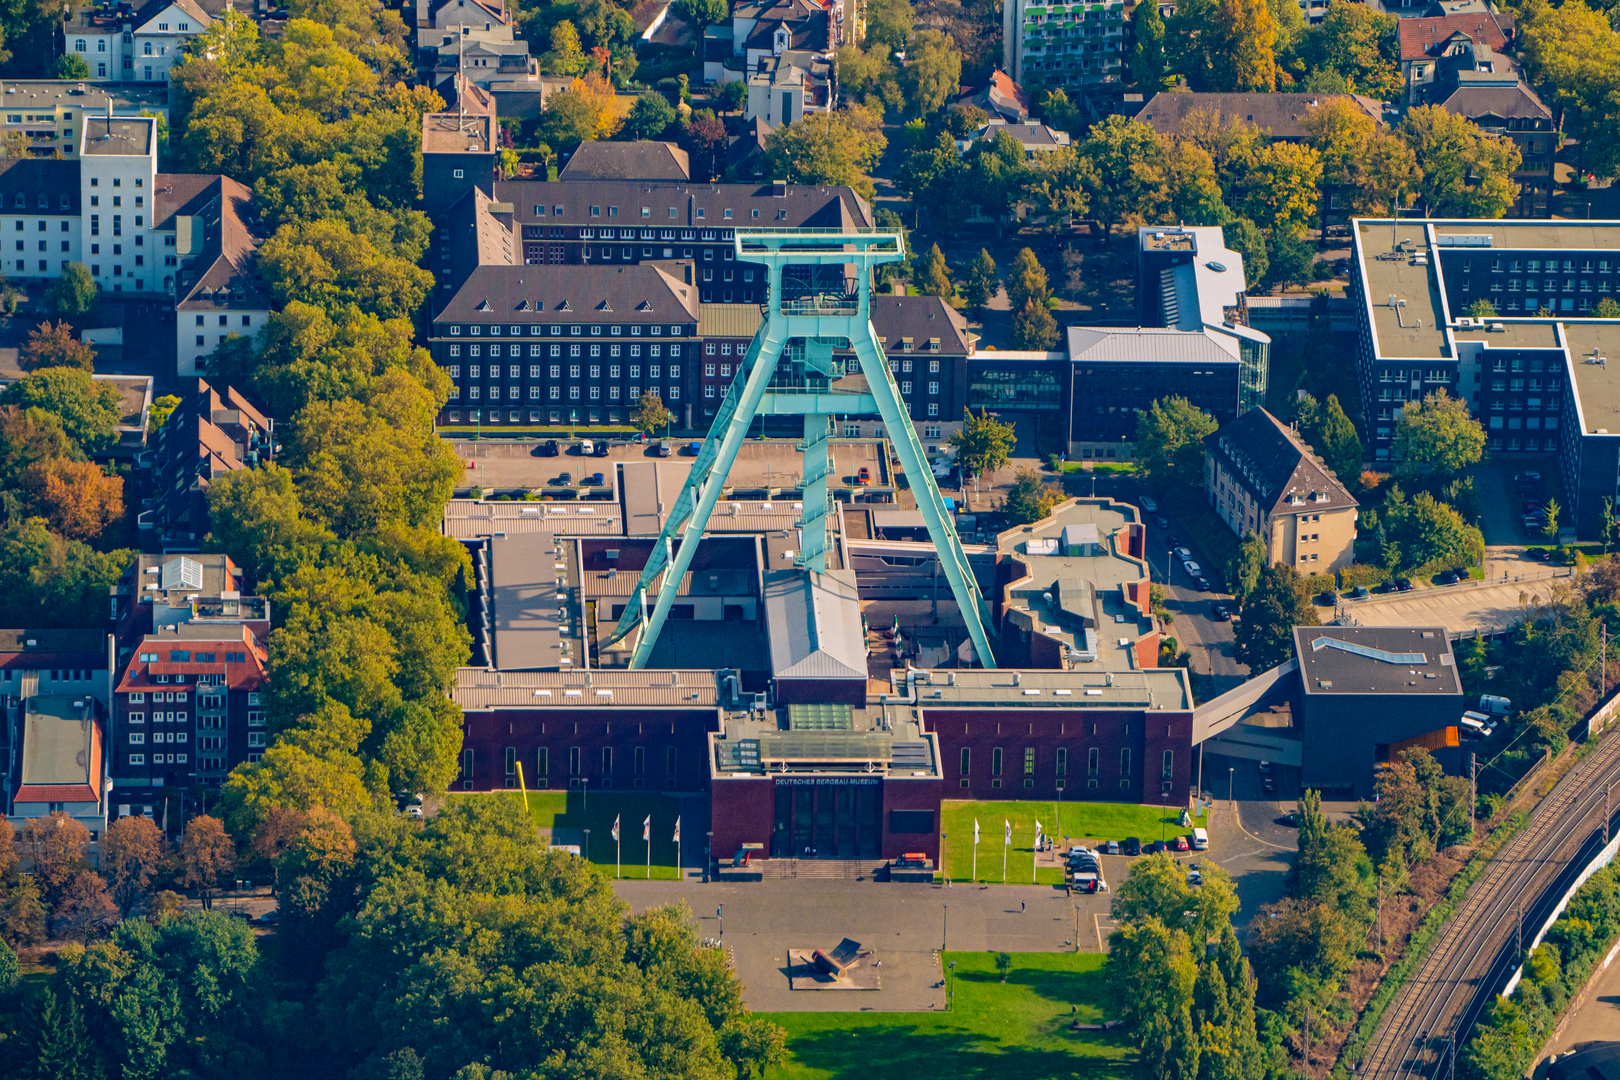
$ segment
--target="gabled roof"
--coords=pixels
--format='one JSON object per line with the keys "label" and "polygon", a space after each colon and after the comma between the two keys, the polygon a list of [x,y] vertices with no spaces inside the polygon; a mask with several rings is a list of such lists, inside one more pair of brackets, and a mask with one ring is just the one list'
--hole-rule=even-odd
{"label": "gabled roof", "polygon": [[1292,429],[1261,408],[1253,408],[1205,439],[1206,451],[1217,458],[1229,474],[1244,486],[1267,514],[1316,513],[1359,505],[1341,482],[1316,459],[1312,451]]}
{"label": "gabled roof", "polygon": [[1269,131],[1274,138],[1289,140],[1304,140],[1310,136],[1300,123],[1311,109],[1327,101],[1343,98],[1358,106],[1375,121],[1382,121],[1381,104],[1365,96],[1310,93],[1180,93],[1162,92],[1155,95],[1136,114],[1135,119],[1147,124],[1160,134],[1179,135],[1189,114],[1195,111],[1218,113],[1222,118],[1233,118]]}
{"label": "gabled roof", "polygon": [[[12,213],[80,215],[79,180],[80,166],[78,161],[25,157],[21,158],[0,158],[0,212]],[[18,194],[23,197],[24,207],[17,207],[16,201]],[[64,209],[60,198],[68,196],[68,206]],[[45,207],[40,206],[41,196],[47,201]]]}
{"label": "gabled roof", "polygon": [[[684,184],[674,182],[601,180],[567,184],[538,181],[496,181],[495,198],[512,204],[518,222],[552,225],[639,226],[666,228],[726,228],[770,223],[787,228],[873,226],[872,208],[850,187],[787,184],[780,195],[772,183]],[[594,205],[601,212],[594,217],[589,212]],[[641,208],[649,209],[646,219],[641,216]],[[545,215],[535,208],[553,211]]]}
{"label": "gabled roof", "polygon": [[1462,82],[1450,93],[1433,101],[1450,112],[1474,120],[1520,118],[1551,119],[1552,112],[1529,87],[1522,83],[1512,86],[1472,86]]}
{"label": "gabled roof", "polygon": [[176,289],[179,310],[268,310],[271,301],[257,274],[256,257],[258,242],[246,223],[253,192],[238,181],[220,175],[209,177],[209,183],[170,217],[191,217],[194,229],[199,223],[203,231],[201,253],[177,276]]}
{"label": "gabled roof", "polygon": [[[190,676],[184,686],[194,686],[198,675],[207,674],[223,676],[223,685],[232,690],[257,690],[268,682],[266,670],[267,653],[250,627],[240,624],[186,623],[143,637],[116,688],[116,694],[161,687],[174,689],[169,682],[159,683],[153,676],[182,674]],[[213,661],[171,659],[176,648],[184,650],[189,656],[196,656],[198,645],[216,657]],[[245,658],[239,662],[226,662],[227,648],[231,653],[240,652]],[[151,653],[157,653],[158,661],[141,661],[139,656]]]}
{"label": "gabled roof", "polygon": [[652,323],[696,323],[699,308],[697,287],[680,282],[654,265],[588,265],[484,265],[476,269],[435,318],[436,323],[518,324],[551,322]]}
{"label": "gabled roof", "polygon": [[207,29],[213,22],[213,17],[194,0],[151,0],[137,11],[132,21],[136,33],[164,32],[150,25],[171,8],[177,8],[196,22],[191,31],[199,32]]}
{"label": "gabled roof", "polygon": [[1435,56],[1456,31],[1466,33],[1475,41],[1499,50],[1512,38],[1514,23],[1512,15],[1480,13],[1467,13],[1432,17],[1401,19],[1398,28],[1401,61],[1405,62]]}
{"label": "gabled roof", "polygon": [[866,647],[853,571],[830,571],[818,574],[802,569],[772,573],[765,583],[765,602],[773,676],[778,679],[866,679]]}
{"label": "gabled roof", "polygon": [[619,142],[596,140],[581,144],[559,174],[559,180],[568,181],[619,180],[690,181],[689,155],[686,151],[668,142],[645,140]]}

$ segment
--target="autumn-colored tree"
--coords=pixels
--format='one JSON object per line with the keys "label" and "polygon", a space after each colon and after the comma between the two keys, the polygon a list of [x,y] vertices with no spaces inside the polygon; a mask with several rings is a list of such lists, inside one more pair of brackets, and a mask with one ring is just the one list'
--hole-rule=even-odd
{"label": "autumn-colored tree", "polygon": [[15,405],[0,406],[0,487],[13,487],[21,473],[31,465],[55,458],[73,459],[82,457],[82,453],[64,431],[60,419],[54,414],[42,408],[25,409]]}
{"label": "autumn-colored tree", "polygon": [[47,905],[54,908],[68,885],[77,874],[88,867],[84,852],[91,840],[88,828],[65,812],[55,811],[44,817],[32,818],[25,823],[22,833],[22,846],[32,872]]}
{"label": "autumn-colored tree", "polygon": [[97,936],[117,922],[120,911],[110,896],[105,882],[101,876],[88,869],[82,869],[68,880],[52,909],[51,923],[55,936],[84,943]]}
{"label": "autumn-colored tree", "polygon": [[19,478],[19,487],[27,495],[32,513],[45,518],[55,532],[72,539],[89,541],[99,537],[110,524],[121,518],[124,512],[122,477],[108,476],[95,462],[78,462],[57,458],[33,463],[23,470]]}
{"label": "autumn-colored tree", "polygon": [[[262,867],[268,866],[274,870],[281,855],[298,837],[308,821],[308,812],[288,807],[276,806],[270,808],[265,818],[252,829],[249,840],[248,855],[251,860]],[[279,873],[273,879],[273,888],[279,888]]]}
{"label": "autumn-colored tree", "polygon": [[1536,0],[1517,9],[1519,35],[1516,43],[1535,85],[1546,88],[1562,112],[1563,131],[1577,142],[1580,166],[1603,178],[1620,174],[1620,83],[1615,73],[1620,70],[1620,36],[1611,24],[1613,3],[1588,4],[1578,0],[1555,4]]}
{"label": "autumn-colored tree", "polygon": [[1519,186],[1511,177],[1523,162],[1521,153],[1511,139],[1487,134],[1468,118],[1451,112],[1442,106],[1416,106],[1408,110],[1399,131],[1415,157],[1417,168],[1416,189],[1427,216],[1499,218],[1511,207],[1518,196]]}
{"label": "autumn-colored tree", "polygon": [[111,823],[100,843],[100,865],[120,914],[126,917],[137,902],[145,895],[154,874],[160,870],[168,858],[167,845],[161,831],[151,819],[145,815],[124,816]]}
{"label": "autumn-colored tree", "polygon": [[1045,270],[1032,249],[1023,248],[1017,254],[1012,265],[1007,285],[1007,293],[1012,311],[1020,311],[1028,301],[1033,301],[1039,306],[1044,306],[1050,294],[1049,280]]}
{"label": "autumn-colored tree", "polygon": [[921,294],[949,299],[955,295],[955,288],[951,281],[947,265],[937,242],[926,255],[917,269],[914,284]]}
{"label": "autumn-colored tree", "polygon": [[1045,305],[1036,303],[1034,299],[1029,299],[1013,317],[1011,331],[1011,343],[1015,349],[1035,351],[1048,351],[1055,348],[1059,339],[1056,323],[1051,313]]}
{"label": "autumn-colored tree", "polygon": [[213,896],[222,881],[228,880],[235,868],[235,846],[219,819],[204,815],[194,819],[187,825],[179,847],[179,879],[182,884],[195,890],[205,909],[211,910]]}
{"label": "autumn-colored tree", "polygon": [[1213,36],[1216,45],[1212,55],[1211,89],[1226,92],[1273,92],[1276,88],[1275,28],[1267,0],[1220,0]]}
{"label": "autumn-colored tree", "polygon": [[72,328],[65,320],[55,323],[44,321],[33,330],[19,352],[19,366],[26,371],[52,367],[73,367],[94,371],[94,351],[91,346],[74,336]]}
{"label": "autumn-colored tree", "polygon": [[1244,204],[1244,214],[1264,229],[1283,232],[1294,238],[1301,237],[1316,217],[1322,176],[1322,166],[1319,153],[1309,145],[1276,141],[1258,152],[1248,176],[1248,189]]}

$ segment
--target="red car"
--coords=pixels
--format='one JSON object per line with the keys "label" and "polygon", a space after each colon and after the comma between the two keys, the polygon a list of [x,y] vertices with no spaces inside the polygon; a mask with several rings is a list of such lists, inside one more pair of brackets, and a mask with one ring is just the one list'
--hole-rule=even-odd
{"label": "red car", "polygon": [[1180,852],[1185,852],[1191,850],[1186,836],[1178,835],[1173,839],[1172,844],[1175,851]]}

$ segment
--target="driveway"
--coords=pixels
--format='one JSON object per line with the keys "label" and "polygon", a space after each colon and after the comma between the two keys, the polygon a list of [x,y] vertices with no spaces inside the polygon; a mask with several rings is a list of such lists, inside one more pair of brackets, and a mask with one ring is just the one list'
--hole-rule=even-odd
{"label": "driveway", "polygon": [[[1569,584],[1569,568],[1547,568],[1541,564],[1525,563],[1527,576],[1453,586],[1417,589],[1406,593],[1382,594],[1366,600],[1340,604],[1338,621],[1342,625],[1382,626],[1442,626],[1454,634],[1471,635],[1477,632],[1493,633],[1516,625],[1524,619],[1524,606],[1548,602],[1556,587]],[[1500,562],[1492,571],[1506,568]]]}

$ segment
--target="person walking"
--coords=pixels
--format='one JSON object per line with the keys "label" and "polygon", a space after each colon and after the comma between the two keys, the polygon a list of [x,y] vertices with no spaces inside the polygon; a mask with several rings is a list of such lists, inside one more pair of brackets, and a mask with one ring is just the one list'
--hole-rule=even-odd
{"label": "person walking", "polygon": [[1026,908],[1027,902],[1021,900],[1021,914],[1026,912]]}

